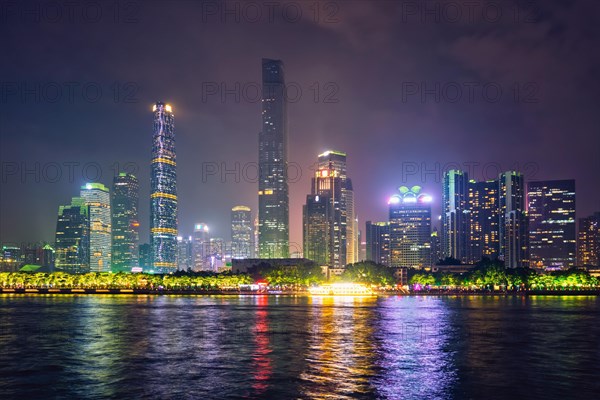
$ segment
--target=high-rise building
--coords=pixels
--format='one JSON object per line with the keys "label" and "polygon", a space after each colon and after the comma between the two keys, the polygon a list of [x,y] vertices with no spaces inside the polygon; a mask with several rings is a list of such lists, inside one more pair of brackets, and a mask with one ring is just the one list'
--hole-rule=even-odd
{"label": "high-rise building", "polygon": [[465,263],[470,261],[468,256],[469,242],[469,215],[468,192],[468,176],[466,172],[455,170],[445,172],[444,179],[442,197],[442,229],[441,233],[442,253],[442,258],[451,257]]}
{"label": "high-rise building", "polygon": [[262,127],[259,137],[259,179],[258,192],[259,208],[258,212],[259,224],[259,258],[287,258],[289,251],[289,202],[287,170],[288,166],[287,157],[287,104],[285,88],[284,66],[281,60],[262,59]]}
{"label": "high-rise building", "polygon": [[331,260],[330,253],[331,255],[333,242],[331,239],[332,232],[331,225],[332,205],[329,197],[320,195],[308,195],[306,203],[303,207],[303,248],[304,258],[309,259],[320,265],[329,265]]}
{"label": "high-rise building", "polygon": [[317,170],[324,170],[335,171],[339,177],[341,182],[341,197],[339,202],[340,222],[340,228],[341,235],[346,247],[346,264],[354,263],[358,261],[358,222],[356,217],[353,186],[352,181],[347,174],[347,154],[341,151],[329,150],[318,155]]}
{"label": "high-rise building", "polygon": [[138,263],[140,268],[145,272],[153,271],[152,264],[152,247],[149,243],[145,243],[138,246]]}
{"label": "high-rise building", "polygon": [[403,186],[399,188],[399,193],[392,196],[389,201],[390,247],[390,264],[394,267],[405,267],[422,268],[431,266],[431,196],[421,193],[421,187],[417,186],[410,188]]}
{"label": "high-rise building", "polygon": [[[344,189],[348,182],[342,177],[345,177],[345,154],[341,153],[344,158],[343,166],[336,165],[332,162],[323,162],[322,157],[329,156],[325,153],[319,156],[319,167],[311,181],[311,194],[307,196],[307,203],[304,209],[304,231],[307,235],[304,239],[304,257],[309,259],[308,254],[313,252],[309,249],[321,249],[324,242],[328,249],[328,259],[325,265],[337,268],[344,268],[347,263],[347,208],[348,192]],[[315,236],[317,232],[321,232],[323,225],[322,218],[328,218],[327,225],[328,231],[320,237]],[[329,203],[328,208],[321,204],[325,201]],[[319,226],[314,228],[310,224],[316,224]]]}
{"label": "high-rise building", "polygon": [[498,196],[499,184],[498,180],[491,180],[479,182],[472,180],[469,183],[468,195],[469,209],[469,262],[474,263],[480,261],[483,257],[493,260],[499,258],[499,233]]}
{"label": "high-rise building", "polygon": [[93,272],[111,272],[111,239],[112,233],[110,199],[109,189],[104,185],[100,183],[87,183],[81,187],[80,197],[84,199],[89,209],[89,249],[90,270]]}
{"label": "high-rise building", "polygon": [[437,263],[442,260],[441,243],[441,241],[439,233],[437,229],[438,228],[434,228],[431,234],[431,261],[432,265]]}
{"label": "high-rise building", "polygon": [[576,209],[575,180],[553,180],[551,181],[536,181],[528,182],[527,191],[529,225],[529,263],[532,268],[570,268],[576,265]]}
{"label": "high-rise building", "polygon": [[366,260],[381,264],[388,266],[390,265],[390,227],[389,222],[375,222],[367,221],[365,230],[366,234]]}
{"label": "high-rise building", "polygon": [[71,273],[84,273],[89,272],[90,268],[89,217],[89,208],[83,198],[79,197],[72,198],[71,205],[64,205],[59,207],[56,229],[55,244],[55,267]]}
{"label": "high-rise building", "polygon": [[232,208],[231,213],[231,236],[232,240],[231,257],[239,259],[250,258],[254,258],[253,227],[252,222],[251,209],[246,206],[239,205]]}
{"label": "high-rise building", "polygon": [[127,173],[122,173],[114,177],[111,206],[112,218],[112,258],[111,267],[113,272],[131,272],[131,269],[138,266],[139,216],[138,218],[139,195],[139,183],[136,177]]}
{"label": "high-rise building", "polygon": [[511,268],[528,267],[528,221],[526,209],[526,202],[524,176],[520,173],[515,171],[509,171],[499,175],[499,258],[504,261],[506,267]]}
{"label": "high-rise building", "polygon": [[194,225],[193,238],[192,236],[193,270],[196,271],[201,271],[210,270],[210,262],[209,258],[210,254],[210,240],[209,227],[204,223],[198,223]]}
{"label": "high-rise building", "polygon": [[178,257],[177,255],[178,270],[185,271],[193,269],[193,246],[192,248],[193,241],[191,236],[187,237],[177,236],[178,246]]}
{"label": "high-rise building", "polygon": [[177,217],[176,163],[174,124],[174,115],[171,106],[158,101],[153,107],[153,138],[151,172],[150,243],[152,247],[152,262],[154,271],[167,272],[175,271],[177,267],[177,238],[178,234]]}
{"label": "high-rise building", "polygon": [[600,267],[600,212],[597,212],[592,215],[584,218],[579,219],[577,259],[578,266],[587,267]]}

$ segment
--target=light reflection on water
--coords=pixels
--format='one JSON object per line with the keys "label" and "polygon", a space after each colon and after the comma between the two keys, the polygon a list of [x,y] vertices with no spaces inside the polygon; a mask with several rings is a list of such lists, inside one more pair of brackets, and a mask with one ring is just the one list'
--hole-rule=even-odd
{"label": "light reflection on water", "polygon": [[225,296],[221,297],[135,296],[34,296],[0,295],[0,392],[2,398],[190,398],[305,398],[328,399],[361,398],[403,399],[526,398],[533,399],[594,398],[600,388],[600,337],[599,300],[595,297],[313,297]]}

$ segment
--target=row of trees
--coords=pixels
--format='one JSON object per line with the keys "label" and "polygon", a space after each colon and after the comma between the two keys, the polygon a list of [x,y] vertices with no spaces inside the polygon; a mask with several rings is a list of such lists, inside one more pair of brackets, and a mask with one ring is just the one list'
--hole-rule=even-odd
{"label": "row of trees", "polygon": [[7,288],[55,288],[108,289],[153,289],[202,290],[229,289],[237,288],[241,284],[248,284],[254,281],[249,275],[224,273],[220,274],[190,274],[166,275],[119,273],[102,273],[70,274],[62,272],[48,273],[0,272],[0,287]]}
{"label": "row of trees", "polygon": [[408,279],[410,285],[468,288],[488,288],[499,287],[509,290],[523,289],[546,290],[573,288],[587,288],[598,287],[600,283],[596,277],[590,276],[588,272],[580,269],[572,269],[564,271],[557,271],[539,275],[535,270],[522,268],[506,269],[501,263],[487,260],[480,263],[471,271],[461,274],[454,274],[446,272],[431,273],[413,272]]}

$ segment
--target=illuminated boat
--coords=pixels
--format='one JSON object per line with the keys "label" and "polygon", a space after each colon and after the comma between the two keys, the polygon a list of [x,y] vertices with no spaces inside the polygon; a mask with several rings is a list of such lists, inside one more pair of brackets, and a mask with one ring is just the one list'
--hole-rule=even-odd
{"label": "illuminated boat", "polygon": [[357,296],[374,296],[377,294],[368,287],[364,285],[355,283],[335,283],[308,288],[310,294],[316,296],[336,296],[340,295]]}

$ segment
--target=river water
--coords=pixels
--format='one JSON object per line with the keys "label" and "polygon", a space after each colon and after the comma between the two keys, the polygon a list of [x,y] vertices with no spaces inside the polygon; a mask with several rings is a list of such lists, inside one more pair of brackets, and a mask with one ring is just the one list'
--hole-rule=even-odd
{"label": "river water", "polygon": [[347,297],[201,296],[0,295],[0,398],[41,399],[65,398],[164,399],[252,398],[271,399],[342,399],[346,398],[421,399],[592,399],[600,397],[600,298],[591,296],[474,297],[399,297],[357,298]]}

